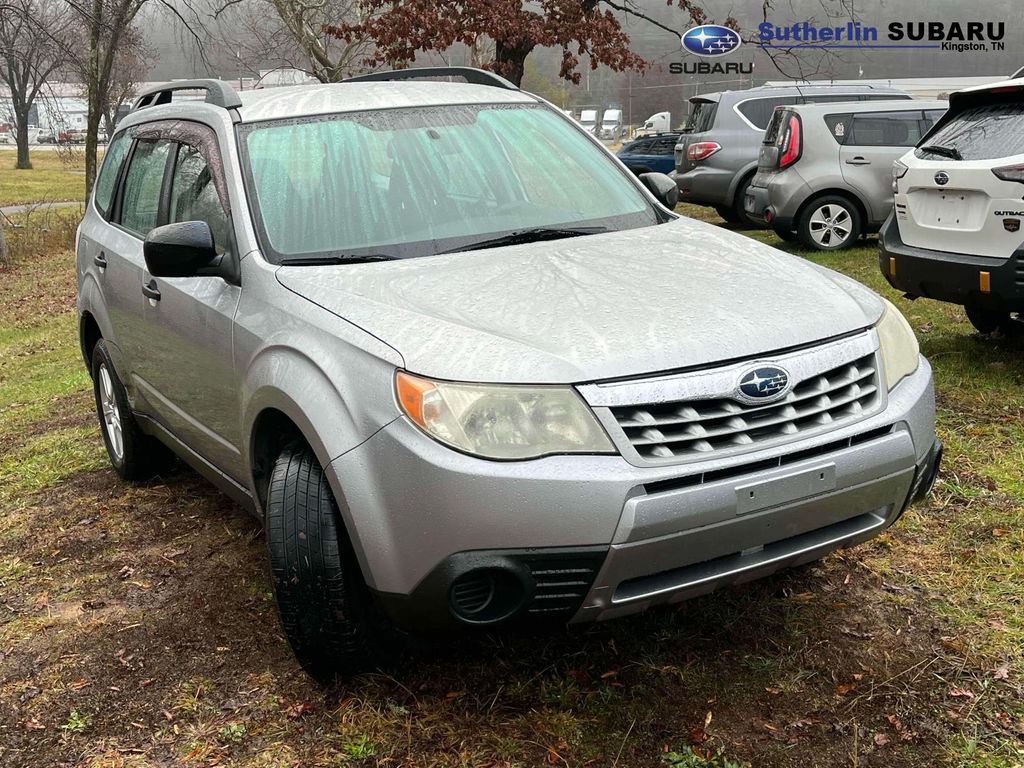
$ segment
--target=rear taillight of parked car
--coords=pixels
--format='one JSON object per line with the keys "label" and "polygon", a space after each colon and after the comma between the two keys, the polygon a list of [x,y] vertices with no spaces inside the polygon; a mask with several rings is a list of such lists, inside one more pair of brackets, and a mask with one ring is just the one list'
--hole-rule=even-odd
{"label": "rear taillight of parked car", "polygon": [[802,151],[802,125],[799,116],[792,114],[788,118],[780,147],[779,168],[784,169],[792,165],[800,158]]}
{"label": "rear taillight of parked car", "polygon": [[1020,183],[1024,183],[1024,165],[1017,165],[1005,166],[992,169],[992,173],[1001,180]]}
{"label": "rear taillight of parked car", "polygon": [[687,158],[692,161],[701,161],[706,159],[717,152],[721,149],[721,145],[716,142],[710,141],[703,141],[690,144],[687,149]]}

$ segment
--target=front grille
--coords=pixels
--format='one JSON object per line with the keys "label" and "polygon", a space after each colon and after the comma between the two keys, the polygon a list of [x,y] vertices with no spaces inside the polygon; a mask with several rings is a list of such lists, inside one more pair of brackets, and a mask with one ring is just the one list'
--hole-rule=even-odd
{"label": "front grille", "polygon": [[615,420],[632,446],[642,458],[657,461],[708,458],[722,452],[740,449],[752,449],[759,444],[794,439],[828,426],[855,420],[873,409],[878,402],[879,390],[875,356],[871,354],[801,381],[782,399],[768,405],[751,405],[732,398],[705,399],[642,405],[616,406],[610,409]]}
{"label": "front grille", "polygon": [[1018,254],[1015,259],[1015,285],[1019,288],[1024,287],[1024,254]]}

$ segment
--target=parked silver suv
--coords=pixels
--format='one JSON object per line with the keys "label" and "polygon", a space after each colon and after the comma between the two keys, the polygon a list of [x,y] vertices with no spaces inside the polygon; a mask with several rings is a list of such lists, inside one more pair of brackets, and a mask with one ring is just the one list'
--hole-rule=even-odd
{"label": "parked silver suv", "polygon": [[[616,617],[804,562],[878,534],[929,489],[939,463],[930,368],[900,312],[856,282],[745,238],[671,213],[676,187],[659,173],[636,177],[562,112],[486,72],[460,71],[471,83],[392,81],[456,73],[446,69],[383,73],[343,83],[236,93],[222,81],[178,82],[145,95],[114,136],[79,232],[77,255],[81,349],[92,374],[103,437],[113,466],[126,480],[146,477],[163,468],[170,449],[263,519],[281,621],[300,660],[316,676],[367,663],[382,626],[491,625],[541,617],[574,622]],[[206,102],[173,100],[185,87],[205,89]]]}
{"label": "parked silver suv", "polygon": [[852,101],[904,100],[912,97],[897,89],[853,84],[805,84],[781,86],[762,86],[743,90],[701,94],[690,99],[691,109],[684,131],[675,149],[675,170],[671,175],[679,185],[681,201],[713,207],[726,221],[757,225],[746,213],[744,205],[746,190],[757,169],[759,152],[764,132],[776,108],[783,105]]}
{"label": "parked silver suv", "polygon": [[805,246],[819,250],[837,250],[854,244],[861,235],[877,231],[893,207],[892,174],[893,162],[916,144],[933,123],[946,111],[946,101],[916,101],[908,102],[845,103],[786,106],[778,108],[766,132],[760,154],[758,171],[747,190],[745,204],[748,216],[771,227],[785,240],[799,239]]}

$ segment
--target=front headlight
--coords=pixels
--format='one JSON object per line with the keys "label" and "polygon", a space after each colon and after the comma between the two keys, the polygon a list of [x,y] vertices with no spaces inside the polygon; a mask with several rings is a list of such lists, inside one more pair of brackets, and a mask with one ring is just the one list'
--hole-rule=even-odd
{"label": "front headlight", "polygon": [[458,383],[430,380],[399,371],[396,377],[397,398],[403,412],[430,436],[441,442],[468,453],[491,459],[520,460],[552,454],[614,452],[613,446],[590,409],[572,388],[560,386],[520,386]]}
{"label": "front headlight", "polygon": [[917,368],[919,360],[919,346],[914,332],[900,311],[890,301],[883,299],[886,308],[876,327],[879,339],[886,384],[888,390],[892,390],[895,385],[905,377],[913,373]]}

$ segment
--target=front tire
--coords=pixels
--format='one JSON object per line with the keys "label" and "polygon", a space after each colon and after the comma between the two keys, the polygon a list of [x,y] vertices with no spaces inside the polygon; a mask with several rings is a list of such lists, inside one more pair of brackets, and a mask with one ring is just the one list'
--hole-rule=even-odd
{"label": "front tire", "polygon": [[797,231],[800,241],[809,248],[824,251],[840,250],[849,247],[855,243],[862,233],[863,229],[860,213],[856,205],[846,198],[838,195],[830,195],[813,200],[801,213],[797,225]]}
{"label": "front tire", "polygon": [[968,305],[964,308],[968,320],[977,331],[983,334],[990,334],[996,331],[1006,331],[1010,324],[1010,313],[985,308],[975,305]]}
{"label": "front tire", "polygon": [[266,515],[266,528],[273,584],[282,626],[297,659],[312,677],[327,683],[339,673],[355,672],[366,668],[372,658],[371,625],[368,608],[368,597],[353,552],[343,529],[337,505],[322,469],[311,449],[307,445],[295,444],[285,448],[275,463],[269,484]]}
{"label": "front tire", "polygon": [[92,374],[96,408],[103,439],[112,467],[122,479],[129,481],[147,480],[171,467],[174,461],[173,454],[157,439],[143,433],[131,410],[126,391],[114,367],[105,341],[101,339],[94,347],[92,358]]}

